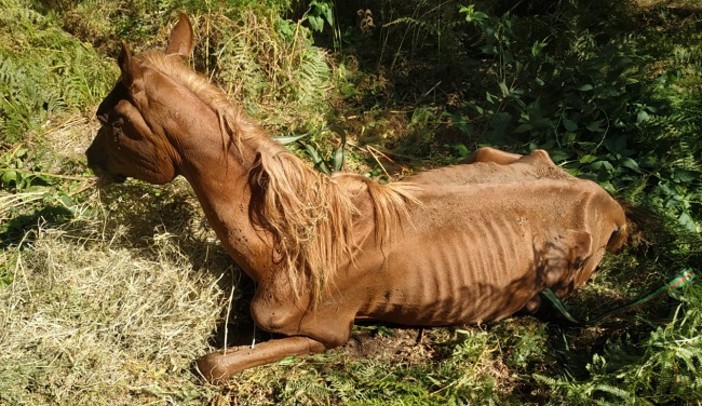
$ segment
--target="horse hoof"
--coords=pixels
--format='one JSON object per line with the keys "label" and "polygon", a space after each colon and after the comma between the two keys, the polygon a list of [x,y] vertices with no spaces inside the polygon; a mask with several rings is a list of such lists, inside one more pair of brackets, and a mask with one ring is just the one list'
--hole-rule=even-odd
{"label": "horse hoof", "polygon": [[196,362],[196,368],[200,375],[212,384],[219,385],[224,383],[231,375],[230,371],[222,363],[223,354],[216,352],[212,352],[200,358]]}

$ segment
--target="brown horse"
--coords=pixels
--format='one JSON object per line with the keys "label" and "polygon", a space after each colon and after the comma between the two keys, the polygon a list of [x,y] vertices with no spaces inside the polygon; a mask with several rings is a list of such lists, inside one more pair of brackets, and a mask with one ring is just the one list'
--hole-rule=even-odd
{"label": "brown horse", "polygon": [[555,165],[546,152],[538,150],[523,156],[486,148],[474,152],[468,163],[420,173],[401,183],[382,185],[359,175],[340,174],[330,177],[314,171],[271,139],[207,80],[193,72],[186,62],[192,50],[192,26],[183,15],[172,32],[165,52],[148,52],[135,56],[124,45],[118,60],[122,76],[96,112],[102,126],[87,152],[88,164],[98,176],[118,182],[130,177],[162,185],[181,174],[190,182],[212,227],[233,259],[258,284],[250,309],[257,327],[282,337],[248,348],[208,354],[198,361],[199,370],[208,380],[218,382],[246,368],[273,362],[287,356],[320,352],[346,343],[355,320],[370,320],[410,326],[440,326],[495,321],[509,316],[523,308],[536,309],[540,290],[551,288],[562,298],[587,281],[608,248],[617,249],[626,237],[625,215],[620,205],[595,183],[574,178]]}

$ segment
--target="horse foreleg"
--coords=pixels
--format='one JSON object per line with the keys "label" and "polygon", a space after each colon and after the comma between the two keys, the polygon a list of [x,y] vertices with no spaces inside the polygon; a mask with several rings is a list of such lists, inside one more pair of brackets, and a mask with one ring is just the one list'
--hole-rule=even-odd
{"label": "horse foreleg", "polygon": [[326,348],[321,342],[303,336],[296,336],[272,340],[258,344],[254,348],[248,347],[243,347],[210,353],[197,360],[197,368],[206,380],[212,383],[221,383],[227,380],[231,375],[249,368],[271,363],[291,355],[303,355],[313,353],[323,352]]}
{"label": "horse foreleg", "polygon": [[502,165],[506,165],[514,162],[522,158],[522,155],[511,153],[488,147],[480,148],[476,150],[469,156],[465,159],[464,163],[471,164],[469,163],[484,162],[493,162]]}

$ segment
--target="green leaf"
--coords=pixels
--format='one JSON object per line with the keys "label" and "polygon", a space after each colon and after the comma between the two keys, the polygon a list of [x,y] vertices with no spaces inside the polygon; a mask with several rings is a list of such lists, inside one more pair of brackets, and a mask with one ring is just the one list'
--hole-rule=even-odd
{"label": "green leaf", "polygon": [[548,45],[548,43],[546,42],[539,41],[535,41],[531,48],[531,53],[532,57],[536,57],[541,53],[542,49]]}
{"label": "green leaf", "polygon": [[687,212],[682,212],[678,218],[678,223],[687,229],[691,231],[696,231],[694,222]]}
{"label": "green leaf", "polygon": [[304,135],[288,136],[277,136],[271,138],[283,145],[288,145],[293,143],[299,140],[309,136],[309,134],[302,134]]}
{"label": "green leaf", "polygon": [[299,358],[294,355],[292,355],[284,358],[277,362],[278,365],[288,366],[290,365],[294,365],[299,362]]}
{"label": "green leaf", "polygon": [[511,93],[508,88],[505,82],[504,81],[500,81],[498,84],[499,87],[503,97],[505,97],[509,95]]}
{"label": "green leaf", "polygon": [[485,45],[481,47],[480,48],[481,52],[482,52],[488,55],[495,55],[498,53],[497,48],[495,45]]}
{"label": "green leaf", "polygon": [[618,55],[613,58],[612,61],[614,65],[618,65],[624,67],[630,65],[633,61],[633,59],[628,56],[622,55]]}
{"label": "green leaf", "polygon": [[[468,102],[467,107],[472,109],[476,111],[479,115],[484,115],[485,112],[483,108],[480,106],[474,103],[469,103]],[[487,93],[488,95],[490,94],[488,93]]]}
{"label": "green leaf", "polygon": [[638,173],[642,173],[637,162],[630,158],[625,158],[620,161],[620,165],[624,167],[628,168]]}
{"label": "green leaf", "polygon": [[566,118],[563,119],[563,124],[567,131],[573,132],[577,130],[578,128],[578,126],[576,122]]}
{"label": "green leaf", "polygon": [[565,151],[558,149],[554,150],[549,151],[551,157],[553,161],[557,163],[565,161],[568,157],[568,155]]}
{"label": "green leaf", "polygon": [[604,128],[602,128],[603,123],[604,125],[604,120],[600,119],[595,121],[588,124],[587,129],[592,132],[602,133],[604,132]]}
{"label": "green leaf", "polygon": [[476,11],[474,9],[476,5],[472,4],[468,6],[464,6],[459,9],[459,13],[465,14],[465,20],[468,22],[474,22],[479,25],[483,23],[488,17],[488,15],[482,12]]}
{"label": "green leaf", "polygon": [[489,92],[486,91],[486,98],[489,103],[494,104],[498,99],[498,97]]}
{"label": "green leaf", "polygon": [[334,25],[333,10],[328,3],[326,4],[323,10],[322,14],[329,25],[330,26]]}
{"label": "green leaf", "polygon": [[300,142],[305,148],[305,150],[312,160],[315,167],[319,169],[322,172],[326,174],[331,174],[330,168],[329,168],[327,163],[321,155],[316,147],[310,144],[305,143],[301,141]]}
{"label": "green leaf", "polygon": [[3,185],[10,187],[8,186],[16,185],[18,178],[18,173],[15,171],[9,170],[11,171],[7,171],[0,173],[0,184]]}
{"label": "green leaf", "polygon": [[700,178],[699,173],[692,171],[681,169],[676,169],[673,173],[673,180],[677,183],[688,183]]}
{"label": "green leaf", "polygon": [[621,399],[631,399],[631,394],[625,390],[617,387],[605,384],[598,384],[595,389],[602,392],[608,393],[615,396],[619,397]]}
{"label": "green leaf", "polygon": [[530,123],[526,123],[519,125],[514,131],[514,132],[519,134],[531,131],[532,127],[532,124]]}
{"label": "green leaf", "polygon": [[616,189],[612,183],[608,180],[604,181],[599,182],[600,186],[607,191],[611,193],[615,193],[616,191]]}
{"label": "green leaf", "polygon": [[344,165],[345,157],[343,145],[334,151],[332,161],[333,170],[334,172],[338,172],[342,170]]}
{"label": "green leaf", "polygon": [[470,153],[469,149],[467,148],[465,144],[457,144],[453,146],[454,151],[455,150],[459,157],[463,158],[467,157]]}
{"label": "green leaf", "polygon": [[636,120],[637,124],[640,123],[647,121],[650,119],[650,115],[644,110],[640,110],[637,114],[637,118]]}
{"label": "green leaf", "polygon": [[472,135],[474,131],[474,127],[472,123],[465,121],[454,121],[453,123],[455,127],[459,129],[463,134],[468,135]]}
{"label": "green leaf", "polygon": [[310,28],[315,31],[320,32],[323,30],[324,25],[324,21],[321,17],[312,15],[308,15],[308,20],[310,24]]}
{"label": "green leaf", "polygon": [[595,88],[590,84],[583,84],[585,85],[581,85],[578,89],[580,91],[585,92],[593,90]]}
{"label": "green leaf", "polygon": [[7,273],[5,274],[0,274],[0,288],[5,286],[9,286],[13,281],[13,277],[11,274]]}
{"label": "green leaf", "polygon": [[65,193],[60,191],[57,196],[59,201],[63,205],[67,208],[73,207],[74,203],[74,202],[71,196]]}
{"label": "green leaf", "polygon": [[586,155],[582,157],[581,157],[579,161],[582,164],[586,164],[591,163],[597,160],[597,156],[593,155]]}

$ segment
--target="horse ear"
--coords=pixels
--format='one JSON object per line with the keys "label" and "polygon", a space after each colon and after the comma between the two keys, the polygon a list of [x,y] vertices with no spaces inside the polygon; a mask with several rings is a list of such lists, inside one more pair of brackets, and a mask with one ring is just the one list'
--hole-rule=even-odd
{"label": "horse ear", "polygon": [[167,55],[176,54],[188,59],[191,53],[193,48],[193,29],[188,17],[183,13],[181,13],[178,22],[171,32],[168,44],[165,51]]}
{"label": "horse ear", "polygon": [[122,46],[118,62],[121,72],[121,78],[123,85],[127,87],[131,91],[133,91],[141,85],[143,74],[143,69],[139,63],[134,59],[125,42],[122,42]]}

